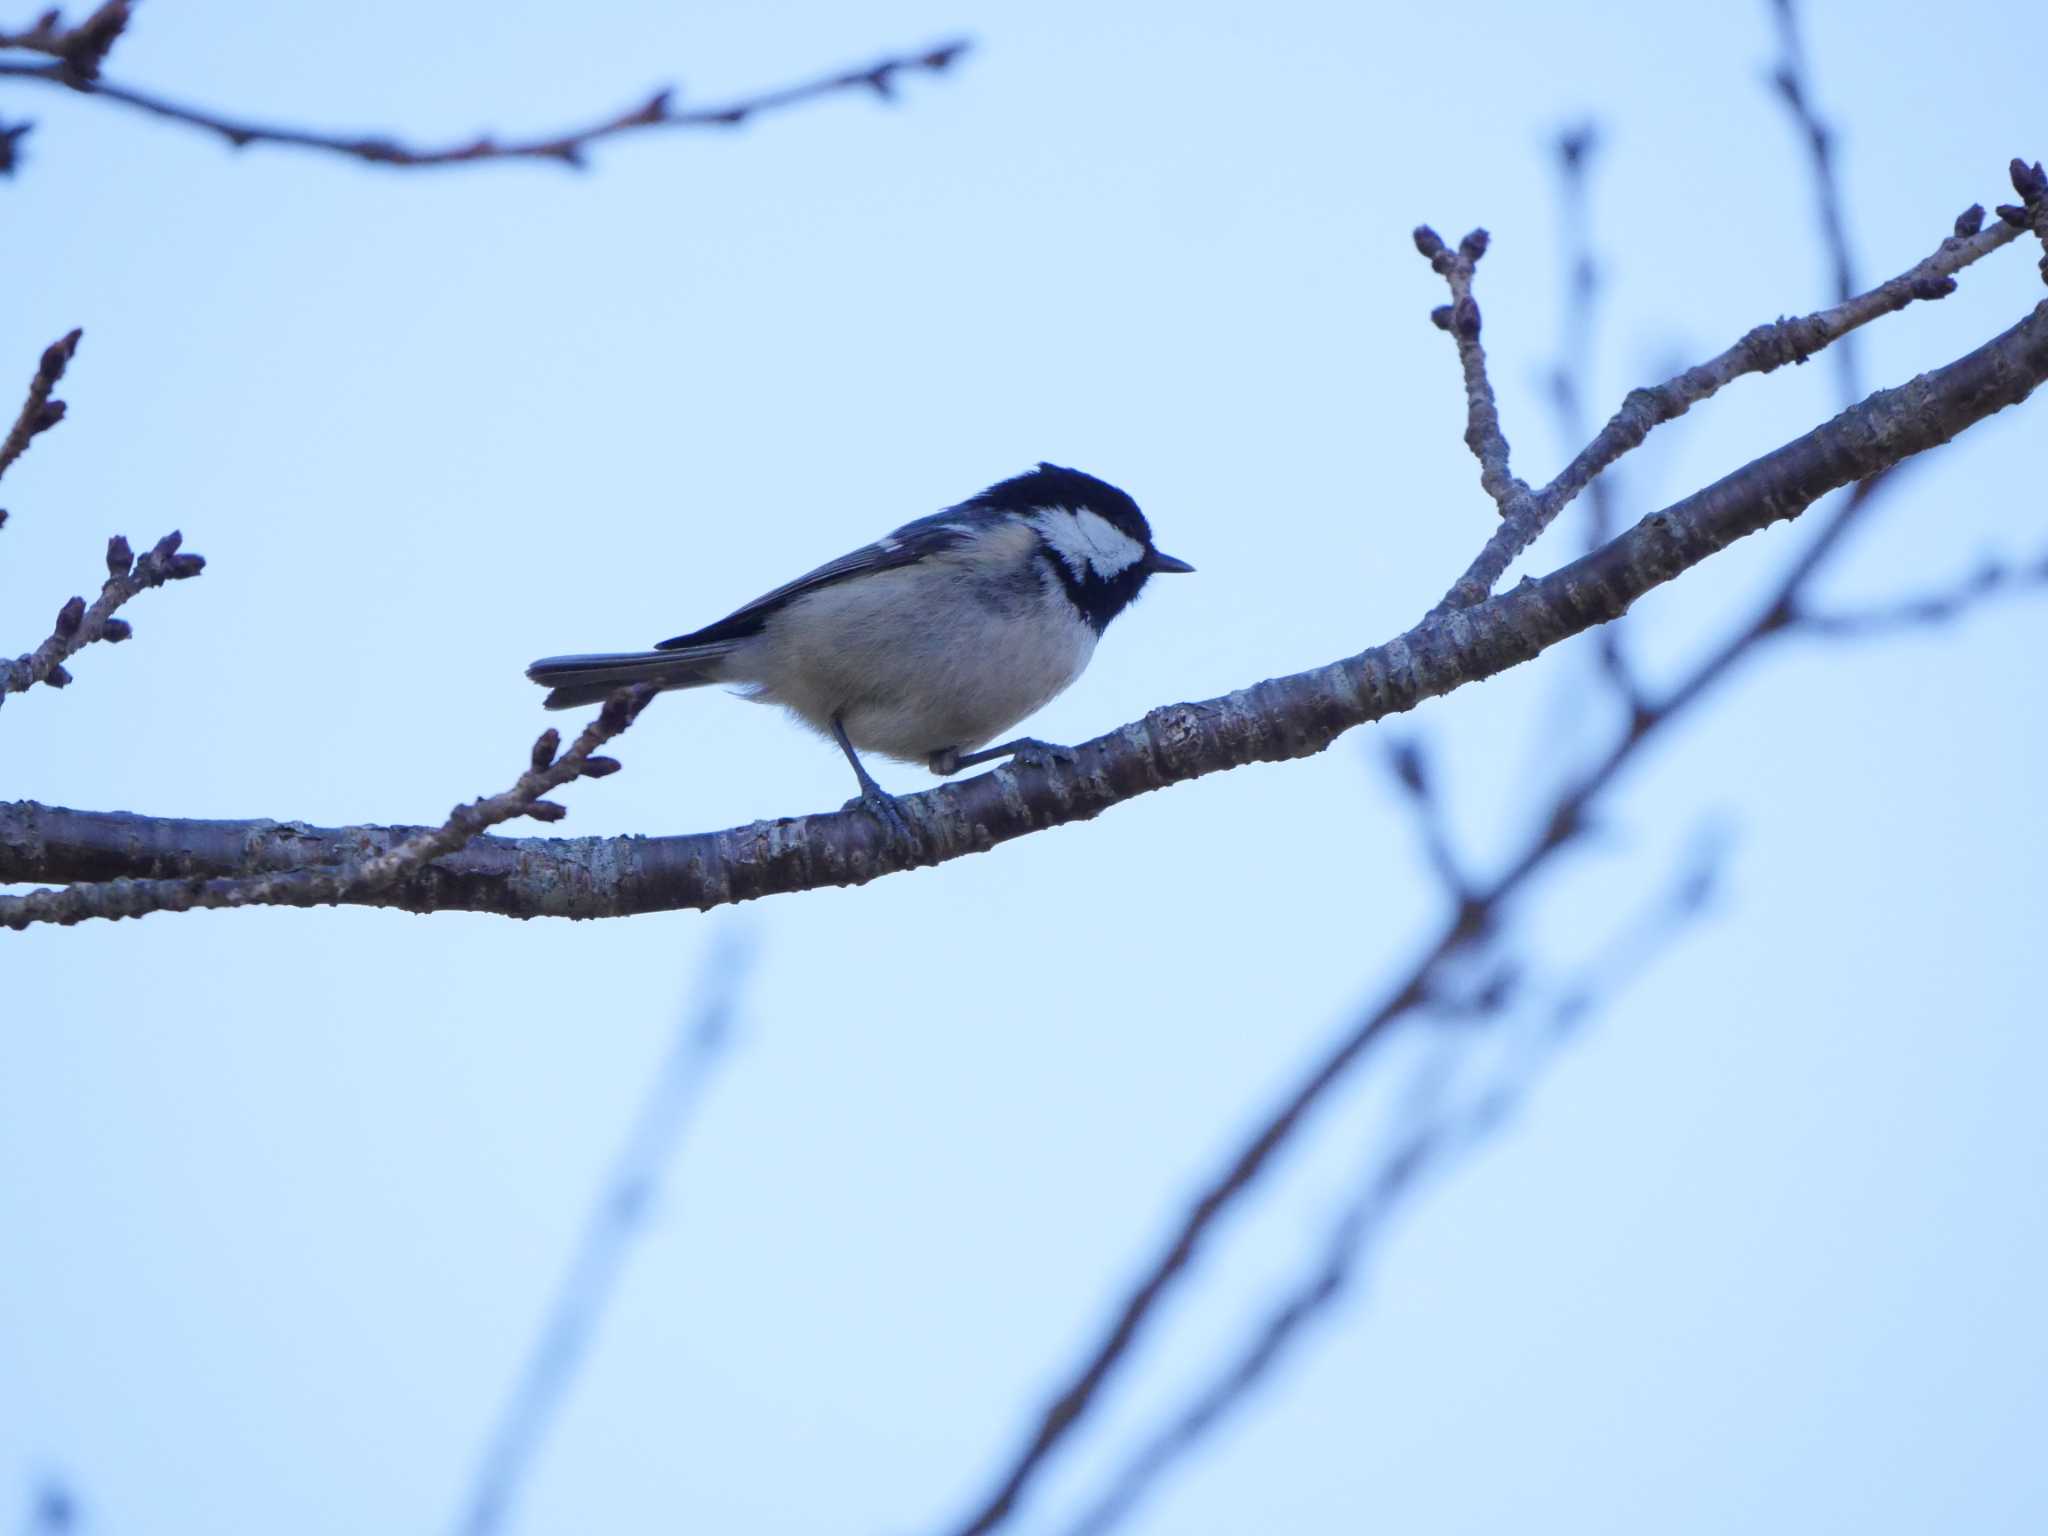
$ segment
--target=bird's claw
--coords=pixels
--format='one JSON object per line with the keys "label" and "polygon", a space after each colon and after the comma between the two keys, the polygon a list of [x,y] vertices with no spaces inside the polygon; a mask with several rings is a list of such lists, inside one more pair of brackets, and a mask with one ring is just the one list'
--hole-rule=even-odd
{"label": "bird's claw", "polygon": [[893,839],[913,848],[916,844],[916,836],[897,799],[877,786],[869,786],[858,796],[848,801],[842,809],[848,812],[862,808],[876,820]]}
{"label": "bird's claw", "polygon": [[1041,769],[1049,769],[1056,765],[1072,764],[1078,755],[1074,748],[1033,739],[1029,739],[1018,744],[1011,756],[1012,761],[1023,766]]}

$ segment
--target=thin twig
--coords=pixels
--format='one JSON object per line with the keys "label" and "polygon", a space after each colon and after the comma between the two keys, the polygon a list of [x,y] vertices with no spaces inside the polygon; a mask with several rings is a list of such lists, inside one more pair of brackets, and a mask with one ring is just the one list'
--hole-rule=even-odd
{"label": "thin twig", "polygon": [[79,77],[61,62],[44,65],[0,61],[0,77],[36,80],[119,103],[218,135],[234,147],[273,144],[325,151],[381,166],[412,168],[460,165],[489,160],[541,160],[582,168],[592,145],[641,130],[733,128],[759,116],[838,94],[867,91],[884,100],[893,98],[899,77],[913,73],[942,73],[962,57],[971,45],[964,39],[953,39],[923,50],[888,56],[862,66],[702,107],[678,108],[673,87],[659,89],[639,104],[584,126],[549,135],[503,140],[487,134],[451,145],[430,147],[409,144],[389,136],[334,134],[228,117],[104,79]]}
{"label": "thin twig", "polygon": [[508,1527],[516,1498],[584,1360],[601,1319],[612,1300],[630,1245],[641,1232],[661,1181],[727,1047],[734,1013],[750,966],[746,945],[729,934],[713,951],[698,982],[695,1006],[685,1013],[666,1058],[592,1208],[557,1295],[484,1452],[455,1528],[465,1536],[485,1536]]}
{"label": "thin twig", "polygon": [[1464,440],[1480,464],[1482,487],[1505,518],[1529,495],[1529,487],[1510,472],[1510,448],[1503,434],[1481,340],[1482,318],[1472,288],[1476,266],[1487,250],[1490,237],[1484,228],[1467,233],[1453,252],[1433,229],[1424,224],[1412,232],[1416,248],[1447,283],[1453,301],[1432,311],[1432,322],[1453,336],[1457,346],[1467,398],[1467,425]]}
{"label": "thin twig", "polygon": [[1815,610],[1795,604],[1786,628],[1830,639],[1863,638],[1952,623],[1992,597],[2048,586],[2048,551],[2030,563],[2016,566],[1998,562],[1988,563],[1969,576],[1948,588],[1859,609]]}
{"label": "thin twig", "polygon": [[622,766],[616,759],[594,755],[596,748],[627,729],[656,691],[644,686],[616,690],[567,751],[558,754],[559,732],[546,730],[533,745],[529,767],[506,792],[455,807],[443,825],[418,832],[394,846],[346,866],[299,868],[246,878],[117,880],[35,891],[19,897],[0,897],[0,928],[21,929],[39,921],[64,925],[95,918],[118,919],[151,913],[262,905],[316,905],[358,900],[420,871],[436,859],[457,852],[490,827],[522,816],[553,823],[567,814],[565,807],[543,796],[577,779],[609,776]]}
{"label": "thin twig", "polygon": [[[1856,292],[1855,269],[1843,216],[1838,173],[1834,158],[1834,135],[1831,126],[1818,116],[1812,104],[1814,93],[1802,42],[1796,0],[1771,0],[1780,39],[1780,59],[1772,75],[1772,84],[1791,114],[1809,150],[1814,174],[1815,196],[1823,248],[1829,259],[1831,290],[1839,302]],[[1860,398],[1863,390],[1859,353],[1853,345],[1841,348],[1835,354],[1844,401]]]}
{"label": "thin twig", "polygon": [[107,0],[77,26],[65,28],[60,11],[54,8],[43,13],[32,28],[18,32],[0,31],[0,50],[22,50],[54,57],[72,77],[86,82],[95,78],[108,53],[131,19],[130,0]]}
{"label": "thin twig", "polygon": [[[29,386],[24,403],[13,425],[0,445],[0,476],[27,450],[34,437],[58,424],[66,414],[65,401],[51,399],[51,393],[64,374],[82,336],[82,330],[74,329],[44,350]],[[4,525],[6,514],[0,510],[0,525]]]}
{"label": "thin twig", "polygon": [[[1563,311],[1565,319],[1559,357],[1551,373],[1551,396],[1565,443],[1583,442],[1587,432],[1584,403],[1594,355],[1599,279],[1593,252],[1590,205],[1590,163],[1598,141],[1592,125],[1584,125],[1561,133],[1557,146],[1567,290]],[[1640,687],[1627,653],[1625,616],[1600,627],[1594,638],[1599,666],[1630,713],[1640,707]],[[1615,526],[1613,474],[1596,475],[1588,485],[1586,550],[1596,549],[1610,538]]]}
{"label": "thin twig", "polygon": [[102,640],[117,644],[132,637],[132,626],[114,613],[140,592],[200,574],[206,564],[203,556],[181,552],[182,534],[173,530],[137,561],[126,538],[118,535],[109,541],[106,559],[109,574],[97,599],[88,607],[82,597],[74,596],[61,607],[51,633],[35,650],[12,661],[0,661],[0,704],[11,693],[23,692],[38,683],[62,689],[72,678],[62,663],[85,645]]}
{"label": "thin twig", "polygon": [[2009,243],[2020,231],[2000,220],[1971,235],[1950,234],[1937,250],[1896,277],[1846,301],[1802,317],[1757,326],[1717,356],[1654,387],[1635,389],[1605,426],[1555,479],[1506,517],[1481,552],[1431,613],[1438,616],[1484,601],[1512,562],[1597,475],[1641,443],[1651,430],[1682,415],[1737,378],[1805,360],[1860,327],[1919,300],[1938,299],[1955,290],[1955,274]]}
{"label": "thin twig", "polygon": [[1452,841],[1443,797],[1429,752],[1419,736],[1389,734],[1385,744],[1389,770],[1407,798],[1418,825],[1427,861],[1454,904],[1461,906],[1470,900],[1472,886]]}

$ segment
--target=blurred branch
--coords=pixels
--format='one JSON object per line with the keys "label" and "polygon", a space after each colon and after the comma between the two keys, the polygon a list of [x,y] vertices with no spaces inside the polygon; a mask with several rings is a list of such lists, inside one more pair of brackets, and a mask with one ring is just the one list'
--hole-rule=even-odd
{"label": "blurred branch", "polygon": [[79,1528],[80,1516],[78,1500],[67,1484],[55,1476],[46,1476],[36,1485],[22,1528],[24,1536],[65,1536]]}
{"label": "blurred branch", "polygon": [[[0,34],[0,47],[58,55],[48,64],[0,60],[0,76],[37,81],[120,104],[217,135],[235,148],[271,144],[325,151],[376,165],[413,168],[467,164],[489,160],[545,160],[581,168],[593,145],[644,130],[734,128],[754,118],[837,95],[866,92],[884,100],[892,98],[903,75],[944,73],[968,51],[969,42],[956,38],[919,51],[886,56],[868,64],[699,107],[679,107],[674,87],[660,89],[636,105],[579,127],[547,135],[503,139],[487,134],[452,145],[424,146],[381,135],[335,134],[232,117],[101,78],[97,67],[106,47],[100,46],[87,71],[65,49],[80,50],[84,45],[67,41],[85,32],[48,31],[43,24],[27,33]],[[118,3],[95,12],[95,19],[117,10],[125,23],[127,5]]]}
{"label": "blurred branch", "polygon": [[[1599,283],[1591,232],[1590,163],[1598,143],[1597,131],[1589,123],[1560,134],[1556,147],[1560,176],[1560,202],[1567,281],[1560,355],[1550,374],[1551,398],[1566,443],[1585,442],[1587,429],[1584,401],[1594,353],[1594,336]],[[1596,652],[1601,670],[1630,712],[1640,708],[1640,687],[1627,656],[1625,616],[1600,627],[1596,634]],[[1616,524],[1612,472],[1595,475],[1587,485],[1587,549],[1597,548],[1609,539]]]}
{"label": "blurred branch", "polygon": [[440,827],[418,830],[402,840],[343,867],[299,868],[244,878],[121,879],[0,898],[0,928],[20,929],[39,922],[67,925],[92,918],[137,917],[153,912],[264,905],[304,906],[372,901],[377,893],[428,868],[432,861],[457,852],[488,828],[521,816],[551,822],[566,816],[566,808],[542,796],[577,779],[609,776],[622,766],[616,759],[594,755],[596,748],[627,729],[655,692],[645,686],[617,690],[567,751],[557,756],[561,738],[554,728],[543,732],[530,751],[530,766],[506,792],[456,807]]}
{"label": "blurred branch", "polygon": [[53,57],[71,78],[88,82],[95,79],[110,49],[125,29],[132,15],[129,0],[108,0],[75,27],[64,26],[60,9],[49,9],[26,31],[10,32],[0,29],[0,50],[20,50]]}
{"label": "blurred branch", "polygon": [[[1102,1495],[1070,1529],[1070,1536],[1102,1536],[1132,1511],[1158,1478],[1189,1453],[1258,1387],[1312,1323],[1345,1295],[1391,1219],[1429,1176],[1490,1140],[1526,1096],[1557,1045],[1579,1026],[1599,999],[1611,1000],[1703,911],[1715,882],[1723,845],[1718,838],[1700,837],[1676,880],[1574,980],[1561,989],[1538,1036],[1537,1051],[1518,1060],[1502,1081],[1446,1109],[1441,1062],[1431,1062],[1397,1133],[1373,1151],[1357,1193],[1331,1225],[1318,1266],[1274,1305],[1227,1364],[1122,1465]],[[1506,996],[1496,993],[1478,1005],[1485,1011],[1506,1011]]]}
{"label": "blurred branch", "polygon": [[[1823,247],[1829,260],[1832,292],[1843,301],[1856,291],[1855,272],[1843,216],[1832,128],[1816,114],[1795,0],[1771,0],[1779,34],[1780,56],[1771,79],[1807,144],[1813,168],[1816,205]],[[1860,360],[1854,346],[1840,348],[1835,355],[1844,399],[1856,399],[1862,394]]]}
{"label": "blurred branch", "polygon": [[1947,588],[1860,609],[1819,611],[1795,604],[1786,627],[1822,637],[1860,639],[1905,630],[1937,626],[1952,622],[1994,596],[2048,587],[2048,551],[2030,563],[2016,566],[2000,562],[1989,562],[1968,577]]}
{"label": "blurred branch", "polygon": [[[37,435],[52,428],[64,418],[66,407],[63,401],[50,398],[54,387],[61,380],[82,336],[82,330],[74,329],[45,349],[29,386],[26,398],[15,422],[0,445],[0,476],[4,474],[27,449]],[[0,510],[0,526],[4,526],[6,514]]]}
{"label": "blurred branch", "polygon": [[1386,746],[1389,769],[1414,812],[1428,863],[1454,903],[1461,907],[1471,899],[1472,886],[1453,845],[1446,808],[1428,749],[1421,737],[1389,735]]}
{"label": "blurred branch", "polygon": [[88,607],[81,596],[73,596],[60,608],[51,633],[35,650],[12,661],[0,661],[0,704],[8,694],[22,692],[38,683],[61,689],[72,680],[62,663],[85,645],[102,640],[118,644],[133,635],[130,623],[113,615],[139,592],[198,575],[206,566],[203,556],[179,552],[183,535],[173,530],[137,561],[126,538],[118,535],[109,541],[106,558],[108,576],[97,599]]}
{"label": "blurred branch", "polygon": [[[896,871],[946,862],[1055,825],[1087,819],[1138,795],[1249,763],[1311,756],[1350,730],[1524,663],[1567,638],[1623,614],[1642,596],[1746,535],[1799,514],[1820,497],[1942,443],[1995,412],[2025,399],[2048,375],[2048,302],[1958,361],[1857,404],[1823,425],[1638,523],[1590,554],[1470,608],[1425,620],[1385,643],[1310,671],[1267,680],[1223,697],[1154,709],[1142,720],[1081,745],[1061,762],[1005,766],[901,800],[920,832],[913,847],[858,810],[685,836],[541,841],[487,838],[389,885],[356,888],[328,877],[224,886],[210,899],[151,901],[132,910],[178,910],[184,905],[340,901],[407,908],[589,917],[723,905],[772,894],[862,883]],[[405,841],[415,828],[319,828],[269,822],[205,822],[0,802],[0,882],[169,879],[191,894],[213,881],[354,858]],[[119,899],[74,893],[21,897],[57,921],[129,910]]]}
{"label": "blurred branch", "polygon": [[642,1230],[659,1185],[727,1047],[734,1013],[751,965],[745,944],[728,936],[713,951],[698,984],[696,1005],[688,1011],[591,1211],[556,1298],[481,1459],[456,1530],[466,1536],[487,1536],[508,1527],[513,1503],[583,1363],[602,1316],[611,1303],[630,1246]]}

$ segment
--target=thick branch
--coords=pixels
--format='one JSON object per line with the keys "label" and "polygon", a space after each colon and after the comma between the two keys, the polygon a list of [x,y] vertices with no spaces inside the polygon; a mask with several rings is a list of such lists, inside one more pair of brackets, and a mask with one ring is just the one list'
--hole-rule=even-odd
{"label": "thick branch", "polygon": [[[1471,608],[1423,624],[1357,656],[1198,703],[1171,705],[1076,749],[1072,762],[1004,768],[903,800],[922,837],[909,851],[856,810],[686,836],[566,840],[483,840],[383,890],[341,899],[418,911],[464,909],[518,916],[601,917],[719,905],[821,886],[854,885],[909,867],[945,862],[1051,826],[1090,818],[1131,797],[1239,765],[1313,755],[1349,730],[1502,671],[1627,610],[1638,598],[1743,536],[1800,513],[1817,498],[1935,446],[2032,392],[2048,375],[2048,304],[1959,361],[1860,403],[1822,426],[1632,527],[1592,554]],[[269,822],[206,822],[62,810],[24,802],[0,806],[0,881],[220,878],[353,857],[404,841],[407,828],[324,829]]]}
{"label": "thick branch", "polygon": [[678,108],[671,88],[660,89],[640,104],[587,125],[549,135],[500,140],[488,134],[453,145],[420,147],[386,136],[334,134],[234,118],[170,100],[158,94],[82,74],[66,63],[0,62],[0,77],[34,80],[117,102],[159,117],[213,133],[237,148],[263,143],[320,150],[379,165],[408,168],[456,165],[486,160],[546,160],[580,168],[590,147],[602,141],[648,129],[737,127],[751,118],[838,94],[865,91],[888,100],[900,76],[912,72],[940,73],[962,57],[970,44],[957,38],[919,52],[888,56],[867,65],[702,107]]}

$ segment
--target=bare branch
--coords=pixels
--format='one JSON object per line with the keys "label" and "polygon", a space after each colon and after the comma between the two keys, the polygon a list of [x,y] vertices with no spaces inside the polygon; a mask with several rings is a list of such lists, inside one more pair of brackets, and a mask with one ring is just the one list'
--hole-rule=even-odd
{"label": "bare branch", "polygon": [[153,912],[265,905],[310,905],[373,901],[377,893],[425,870],[432,861],[460,850],[488,828],[521,816],[552,823],[567,815],[564,807],[542,796],[577,779],[609,776],[622,766],[614,758],[594,756],[595,749],[628,728],[656,691],[643,686],[617,690],[567,751],[557,756],[559,733],[549,728],[533,745],[529,767],[507,791],[454,808],[442,826],[415,831],[401,841],[346,866],[302,867],[243,878],[119,879],[0,898],[0,928],[20,929],[39,922],[67,925],[93,918],[137,917]]}
{"label": "bare branch", "polygon": [[[1564,333],[1551,377],[1552,400],[1564,439],[1568,444],[1584,441],[1587,432],[1584,403],[1592,363],[1599,278],[1593,254],[1590,209],[1589,165],[1597,144],[1597,135],[1590,123],[1561,133],[1557,144],[1567,286]],[[1631,714],[1641,708],[1641,689],[1627,654],[1625,619],[1616,619],[1596,631],[1597,656],[1602,671]],[[1588,510],[1586,546],[1590,550],[1608,541],[1616,524],[1613,474],[1599,474],[1590,481],[1586,493]]]}
{"label": "bare branch", "polygon": [[[1434,998],[1444,966],[1468,955],[1475,940],[1495,928],[1495,916],[1585,830],[1590,805],[1619,779],[1653,737],[1681,717],[1768,637],[1781,632],[1798,597],[1868,500],[1851,496],[1795,558],[1755,617],[1713,651],[1663,700],[1640,711],[1608,753],[1554,805],[1521,852],[1491,884],[1476,892],[1428,945],[1403,979],[1310,1067],[1230,1161],[1197,1195],[1163,1249],[1128,1293],[1103,1337],[1088,1352],[980,1506],[956,1528],[960,1536],[981,1536],[1006,1522],[1048,1459],[1090,1410],[1102,1386],[1120,1368],[1157,1307],[1183,1277],[1220,1217],[1241,1201],[1266,1173],[1276,1152],[1299,1132],[1335,1085],[1350,1075],[1405,1017]],[[1655,513],[1621,538],[1541,582],[1530,582],[1459,616],[1466,619],[1602,561],[1616,544],[1672,515]],[[1742,496],[1737,483],[1759,473],[1793,449],[1786,447],[1678,506]],[[1904,396],[1920,392],[1939,375],[1926,375],[1901,391],[1882,393],[1834,419],[1844,423],[1889,394],[1910,412]],[[2048,332],[2048,302],[2041,303],[2032,317]],[[1839,484],[1864,479],[1864,473],[1851,473]]]}
{"label": "bare branch", "polygon": [[420,147],[388,136],[333,134],[230,117],[97,77],[81,75],[67,63],[33,64],[0,60],[0,77],[35,80],[111,101],[217,135],[236,148],[272,144],[324,151],[382,166],[412,168],[460,165],[489,160],[551,161],[580,169],[593,145],[642,130],[734,128],[755,117],[840,94],[865,92],[890,100],[902,75],[945,72],[969,50],[966,39],[952,39],[922,50],[883,57],[869,64],[701,107],[677,107],[674,88],[662,88],[631,107],[588,124],[553,134],[502,140],[487,134],[452,145]]}
{"label": "bare branch", "polygon": [[2001,221],[1973,235],[1950,235],[1933,254],[1885,283],[1824,310],[1756,327],[1719,355],[1656,386],[1633,391],[1616,414],[1556,478],[1505,518],[1486,546],[1433,612],[1441,614],[1484,601],[1511,563],[1596,476],[1641,443],[1651,430],[1680,416],[1737,378],[1804,361],[1854,330],[1919,300],[1937,299],[1955,290],[1955,274],[2015,239],[2020,231]]}
{"label": "bare branch", "polygon": [[1939,626],[1957,620],[1992,597],[2048,587],[2048,551],[2030,563],[2016,566],[1998,562],[1987,563],[1968,577],[1944,589],[1865,608],[1827,612],[1794,605],[1786,628],[1829,638],[1866,638],[1907,630]]}
{"label": "bare branch", "polygon": [[0,661],[0,705],[10,693],[23,692],[38,683],[61,689],[72,680],[62,663],[85,645],[102,640],[117,644],[131,637],[132,627],[114,614],[139,592],[198,575],[205,567],[204,557],[179,551],[183,535],[173,530],[139,560],[134,559],[128,540],[117,535],[109,542],[107,554],[108,577],[99,596],[88,609],[82,597],[74,596],[61,607],[50,635],[35,650],[12,661]]}
{"label": "bare branch", "polygon": [[[1628,529],[1598,551],[1476,606],[1417,626],[1360,654],[1211,700],[1155,708],[1144,719],[1077,747],[1070,761],[1010,766],[902,799],[920,834],[914,848],[892,839],[860,809],[688,836],[554,841],[486,839],[388,886],[366,892],[279,882],[227,902],[321,903],[339,900],[422,911],[456,909],[583,918],[715,906],[786,892],[863,883],[897,871],[949,861],[1055,825],[1088,819],[1126,799],[1243,764],[1313,755],[1347,731],[1523,663],[1564,639],[1624,613],[1640,597],[1743,536],[1800,513],[1820,496],[1935,446],[2028,394],[2048,376],[2048,302],[2014,327],[1956,362],[1860,403],[1820,427]],[[209,822],[75,812],[21,802],[0,803],[0,882],[104,880],[144,875],[201,881],[351,858],[404,841],[412,828],[323,829],[266,822]],[[1825,533],[1807,552],[1816,562],[1825,551]],[[68,905],[73,922],[99,909]]]}
{"label": "bare branch", "polygon": [[583,1362],[596,1329],[613,1296],[630,1245],[642,1229],[659,1184],[725,1050],[749,964],[745,945],[729,938],[715,949],[698,984],[696,1006],[686,1012],[669,1052],[591,1211],[558,1293],[481,1460],[455,1529],[465,1536],[486,1536],[509,1526],[513,1501]]}
{"label": "bare branch", "polygon": [[77,26],[66,28],[59,10],[51,8],[40,16],[34,26],[23,32],[0,32],[0,49],[36,52],[56,59],[71,77],[80,81],[93,81],[112,46],[131,20],[130,0],[107,0]]}
{"label": "bare branch", "polygon": [[1122,1521],[1171,1465],[1188,1454],[1269,1375],[1309,1325],[1347,1293],[1379,1235],[1423,1179],[1488,1140],[1530,1089],[1559,1041],[1583,1023],[1597,998],[1612,998],[1703,910],[1717,873],[1720,840],[1701,838],[1678,878],[1571,983],[1561,989],[1533,1052],[1512,1064],[1504,1079],[1460,1105],[1444,1106],[1439,1062],[1426,1063],[1424,1091],[1414,1095],[1404,1127],[1370,1158],[1359,1190],[1331,1225],[1319,1264],[1253,1328],[1233,1358],[1123,1464],[1100,1497],[1070,1529],[1070,1536],[1101,1536]]}
{"label": "bare branch", "polygon": [[[44,350],[29,387],[26,398],[15,422],[0,445],[0,476],[27,450],[34,437],[56,425],[66,414],[65,402],[50,398],[54,387],[61,380],[82,336],[82,330],[75,328]],[[0,511],[0,525],[4,525],[6,513]]]}
{"label": "bare branch", "polygon": [[[1816,114],[1795,0],[1771,0],[1780,37],[1780,57],[1771,81],[1804,137],[1811,157],[1822,242],[1830,263],[1831,289],[1838,301],[1847,300],[1856,290],[1854,266],[1842,211],[1839,181],[1834,160],[1834,136],[1831,127]],[[1862,394],[1860,360],[1853,345],[1838,349],[1834,356],[1841,376],[1842,399],[1852,401]]]}
{"label": "bare branch", "polygon": [[1505,518],[1529,494],[1529,488],[1509,471],[1510,448],[1504,437],[1480,339],[1482,320],[1472,287],[1476,266],[1488,248],[1490,237],[1483,228],[1469,232],[1453,252],[1430,226],[1418,226],[1412,235],[1418,250],[1446,280],[1453,302],[1432,311],[1432,321],[1455,338],[1466,388],[1468,421],[1464,441],[1480,463],[1482,486]]}
{"label": "bare branch", "polygon": [[1427,748],[1419,737],[1389,735],[1386,745],[1389,768],[1415,814],[1429,864],[1454,904],[1462,906],[1471,900],[1472,886],[1452,843],[1444,801]]}

